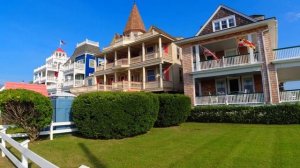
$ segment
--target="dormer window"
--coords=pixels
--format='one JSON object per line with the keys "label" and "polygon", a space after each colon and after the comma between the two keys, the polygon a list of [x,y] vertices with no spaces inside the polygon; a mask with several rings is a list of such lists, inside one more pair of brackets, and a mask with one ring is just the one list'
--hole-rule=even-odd
{"label": "dormer window", "polygon": [[231,28],[236,26],[236,23],[235,16],[234,15],[227,17],[223,18],[213,21],[213,30],[214,32],[227,29]]}

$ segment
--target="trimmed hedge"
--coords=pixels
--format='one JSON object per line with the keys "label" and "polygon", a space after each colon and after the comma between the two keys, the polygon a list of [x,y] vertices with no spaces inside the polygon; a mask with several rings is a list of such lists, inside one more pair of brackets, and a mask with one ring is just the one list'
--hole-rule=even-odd
{"label": "trimmed hedge", "polygon": [[175,126],[180,124],[186,121],[187,117],[190,115],[191,107],[191,101],[189,97],[179,94],[158,94],[159,102],[159,111],[157,120],[155,124],[156,127],[162,127]]}
{"label": "trimmed hedge", "polygon": [[53,108],[49,98],[44,96],[39,93],[32,91],[20,89],[14,90],[5,90],[2,92],[0,92],[0,109],[2,113],[3,120],[9,124],[14,124],[24,129],[29,136],[30,140],[33,141],[37,139],[41,130],[51,123],[52,118]]}
{"label": "trimmed hedge", "polygon": [[266,124],[300,124],[300,104],[282,104],[280,105],[271,105],[248,107],[250,106],[202,106],[196,107],[192,110],[191,114],[188,119],[188,121],[199,122],[203,122],[226,123],[243,123]]}
{"label": "trimmed hedge", "polygon": [[114,92],[97,92],[91,93],[83,94],[77,97],[74,101],[72,107],[72,111],[73,119],[80,133],[84,136],[89,138],[116,139],[122,138],[129,137],[140,134],[145,133],[150,130],[153,126],[157,118],[159,108],[158,104],[158,99],[155,95],[148,93],[136,93]]}

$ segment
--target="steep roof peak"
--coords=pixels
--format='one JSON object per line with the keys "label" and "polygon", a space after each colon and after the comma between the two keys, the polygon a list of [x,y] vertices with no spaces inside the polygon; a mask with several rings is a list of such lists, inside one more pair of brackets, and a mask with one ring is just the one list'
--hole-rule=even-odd
{"label": "steep roof peak", "polygon": [[124,34],[129,34],[130,32],[137,31],[144,32],[142,33],[146,32],[144,24],[140,14],[137,6],[135,2],[134,4],[129,17],[125,28],[124,30]]}

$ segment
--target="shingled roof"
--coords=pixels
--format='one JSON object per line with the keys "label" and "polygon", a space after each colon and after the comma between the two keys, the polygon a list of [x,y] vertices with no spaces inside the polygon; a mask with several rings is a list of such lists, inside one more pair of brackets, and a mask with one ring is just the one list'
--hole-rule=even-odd
{"label": "shingled roof", "polygon": [[144,24],[138,9],[136,3],[135,3],[132,9],[128,20],[124,31],[124,34],[128,34],[133,31],[139,31],[144,33],[146,32]]}
{"label": "shingled roof", "polygon": [[101,51],[100,50],[98,46],[93,45],[86,43],[82,45],[77,47],[76,48],[72,56],[72,57],[76,56],[75,57],[86,53],[97,54]]}

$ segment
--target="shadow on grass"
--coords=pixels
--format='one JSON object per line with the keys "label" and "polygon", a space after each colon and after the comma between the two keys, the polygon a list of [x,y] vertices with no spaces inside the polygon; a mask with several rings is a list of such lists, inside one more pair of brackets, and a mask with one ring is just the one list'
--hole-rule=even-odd
{"label": "shadow on grass", "polygon": [[85,155],[89,160],[93,167],[98,168],[106,168],[106,167],[93,153],[89,150],[85,144],[81,143],[78,144],[79,146],[85,154]]}

